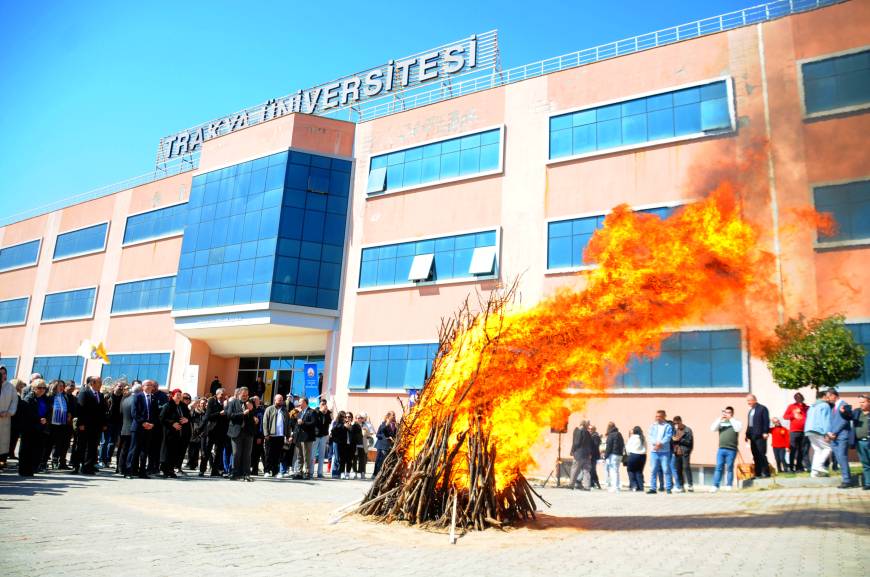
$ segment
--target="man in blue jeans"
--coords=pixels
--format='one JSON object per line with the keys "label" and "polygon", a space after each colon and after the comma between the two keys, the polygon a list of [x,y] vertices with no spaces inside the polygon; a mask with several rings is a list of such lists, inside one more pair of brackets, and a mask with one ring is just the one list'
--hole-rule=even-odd
{"label": "man in blue jeans", "polygon": [[[659,469],[661,469],[664,477],[666,493],[670,494],[672,490],[671,461],[671,444],[673,433],[673,428],[666,420],[666,414],[664,410],[657,410],[656,415],[656,420],[650,428],[648,437],[651,450],[650,456],[651,470],[650,478],[654,480]],[[646,494],[656,494],[655,485],[653,480]]]}
{"label": "man in blue jeans", "polygon": [[723,469],[727,471],[726,490],[731,490],[733,486],[734,462],[738,449],[739,433],[742,428],[742,423],[738,420],[733,418],[734,408],[728,405],[722,412],[720,417],[713,422],[710,428],[712,432],[718,432],[719,438],[719,447],[711,492],[718,492],[723,474]]}
{"label": "man in blue jeans", "polygon": [[849,438],[851,428],[852,408],[840,398],[839,393],[831,387],[826,394],[827,400],[832,406],[826,437],[831,444],[834,456],[841,469],[842,481],[838,488],[847,489],[852,487],[852,479],[848,460]]}

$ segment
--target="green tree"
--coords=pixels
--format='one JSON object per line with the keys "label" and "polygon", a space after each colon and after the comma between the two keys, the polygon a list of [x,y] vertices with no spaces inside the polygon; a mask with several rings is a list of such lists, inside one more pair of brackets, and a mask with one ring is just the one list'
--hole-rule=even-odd
{"label": "green tree", "polygon": [[817,390],[830,387],[858,378],[863,372],[865,351],[862,346],[856,343],[851,332],[845,325],[843,316],[837,315],[821,319],[807,319],[801,314],[797,319],[792,318],[775,328],[776,337],[764,345],[764,356],[775,382],[783,389],[798,389],[809,385]]}

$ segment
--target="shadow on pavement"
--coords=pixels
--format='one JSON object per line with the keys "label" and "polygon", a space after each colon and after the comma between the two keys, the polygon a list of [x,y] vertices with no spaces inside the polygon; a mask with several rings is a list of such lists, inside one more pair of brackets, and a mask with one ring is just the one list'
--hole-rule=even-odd
{"label": "shadow on pavement", "polygon": [[93,481],[115,481],[120,478],[107,472],[95,476],[81,475],[75,475],[67,473],[42,473],[32,477],[25,477],[17,476],[17,467],[8,467],[0,476],[0,509],[11,508],[4,505],[8,502],[27,500],[10,498],[15,496],[28,497],[39,495],[64,495],[68,489],[90,486]]}
{"label": "shadow on pavement", "polygon": [[780,512],[772,512],[753,514],[715,514],[693,515],[629,516],[560,517],[537,512],[537,519],[521,526],[531,530],[542,530],[562,528],[583,531],[644,531],[710,529],[801,528],[849,530],[861,534],[868,534],[868,521],[866,516],[859,512],[812,508],[798,510],[790,509]]}

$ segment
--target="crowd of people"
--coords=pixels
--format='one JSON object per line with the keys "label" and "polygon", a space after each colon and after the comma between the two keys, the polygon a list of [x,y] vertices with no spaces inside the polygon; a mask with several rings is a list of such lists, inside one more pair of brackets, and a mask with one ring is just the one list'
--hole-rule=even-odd
{"label": "crowd of people", "polygon": [[331,410],[324,398],[315,409],[306,398],[276,396],[267,407],[244,386],[228,395],[218,382],[207,396],[196,398],[178,389],[160,389],[153,379],[104,385],[100,377],[89,377],[81,388],[71,381],[55,380],[48,383],[38,374],[32,375],[29,384],[17,379],[8,381],[4,366],[0,369],[0,466],[5,469],[9,457],[18,459],[18,474],[25,477],[54,470],[89,475],[110,471],[128,478],[147,478],[156,474],[168,479],[188,474],[183,470],[198,471],[198,475],[250,481],[260,474],[261,464],[264,477],[300,479],[324,478],[325,474],[338,479],[366,479],[369,450],[376,450],[375,475],[395,440],[397,426],[395,412],[389,411],[376,429],[365,414]]}
{"label": "crowd of people", "polygon": [[[842,479],[839,489],[852,488],[853,481],[848,461],[848,448],[856,448],[862,466],[861,487],[870,491],[870,395],[859,395],[860,406],[853,408],[842,399],[835,388],[819,393],[815,404],[807,406],[801,393],[794,394],[794,402],[787,407],[782,418],[770,417],[769,410],[751,394],[746,397],[748,408],[746,424],[736,418],[734,408],[726,405],[710,426],[710,432],[718,436],[718,447],[711,491],[732,490],[734,483],[734,464],[740,458],[739,445],[741,433],[752,454],[754,477],[759,478],[770,477],[772,468],[768,461],[768,440],[772,443],[777,472],[802,472],[809,469],[812,477],[829,476],[828,466],[840,471]],[[602,489],[597,473],[597,464],[603,460],[609,491],[621,491],[620,466],[626,466],[630,490],[651,494],[694,491],[691,463],[695,435],[679,415],[669,420],[665,410],[658,410],[646,436],[641,426],[633,426],[627,440],[613,422],[608,423],[603,440],[595,426],[584,420],[574,429],[571,452],[573,459],[570,475],[570,487],[583,490]],[[645,485],[643,472],[649,464],[649,482]],[[781,423],[788,421],[788,429]]]}
{"label": "crowd of people", "polygon": [[[263,471],[264,477],[300,479],[325,478],[366,479],[369,451],[376,451],[373,475],[377,474],[397,435],[396,413],[389,411],[376,429],[365,414],[333,410],[323,398],[317,407],[310,407],[308,398],[275,396],[267,407],[261,401],[262,383],[253,384],[254,394],[242,386],[229,396],[216,378],[206,396],[195,398],[180,390],[160,389],[154,380],[104,384],[100,377],[89,377],[81,388],[71,381],[55,380],[48,383],[37,373],[26,383],[18,379],[8,380],[5,367],[0,366],[0,469],[5,468],[9,458],[18,458],[18,474],[25,477],[54,470],[93,476],[102,469],[130,478],[157,475],[171,479],[198,470],[198,475],[251,481]],[[842,473],[841,489],[854,485],[848,462],[848,448],[856,448],[863,467],[862,489],[870,490],[870,395],[859,395],[860,407],[849,407],[834,389],[828,389],[809,407],[798,392],[780,420],[750,394],[746,397],[748,412],[745,427],[731,406],[725,406],[708,429],[719,437],[712,491],[732,490],[741,434],[751,450],[755,476],[762,478],[772,475],[767,458],[769,440],[772,445],[777,472],[810,470],[812,476],[829,476],[828,466]],[[570,487],[584,490],[601,489],[596,466],[603,462],[609,491],[621,491],[620,466],[626,466],[630,490],[653,494],[694,491],[691,463],[696,433],[678,416],[668,419],[665,410],[659,410],[646,434],[641,426],[633,426],[626,440],[614,422],[609,422],[603,436],[587,421],[582,421],[573,433]],[[648,483],[643,475],[648,466]]]}

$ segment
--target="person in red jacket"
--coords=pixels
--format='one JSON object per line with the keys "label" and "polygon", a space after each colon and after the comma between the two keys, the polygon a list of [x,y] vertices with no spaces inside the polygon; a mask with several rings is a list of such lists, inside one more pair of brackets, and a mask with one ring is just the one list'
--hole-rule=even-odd
{"label": "person in red jacket", "polygon": [[789,459],[789,470],[795,472],[804,471],[804,461],[806,460],[808,465],[808,440],[805,436],[804,428],[806,417],[809,407],[805,404],[803,395],[798,391],[793,397],[795,401],[787,407],[782,418],[789,421],[790,446]]}
{"label": "person in red jacket", "polygon": [[786,451],[789,447],[790,439],[789,431],[782,425],[779,419],[774,417],[772,420],[773,425],[770,430],[770,435],[772,440],[772,444],[778,472],[786,472],[789,468],[786,459]]}

